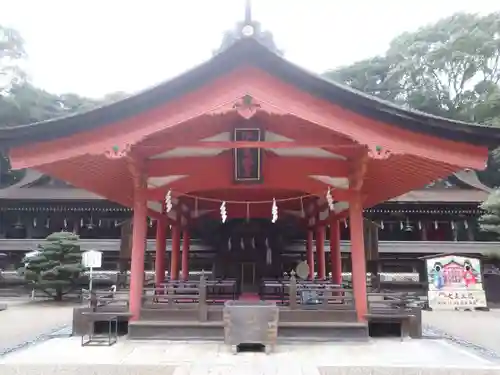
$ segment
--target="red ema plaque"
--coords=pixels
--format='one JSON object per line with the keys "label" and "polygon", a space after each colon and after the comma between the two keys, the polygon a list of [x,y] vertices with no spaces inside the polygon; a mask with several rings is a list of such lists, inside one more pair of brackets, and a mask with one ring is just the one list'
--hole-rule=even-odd
{"label": "red ema plaque", "polygon": [[[260,182],[262,177],[261,170],[261,150],[258,148],[236,148],[234,151],[234,178],[236,182]],[[256,142],[260,141],[261,133],[260,129],[256,128],[238,128],[234,130],[234,141],[245,141],[247,142],[252,141]]]}

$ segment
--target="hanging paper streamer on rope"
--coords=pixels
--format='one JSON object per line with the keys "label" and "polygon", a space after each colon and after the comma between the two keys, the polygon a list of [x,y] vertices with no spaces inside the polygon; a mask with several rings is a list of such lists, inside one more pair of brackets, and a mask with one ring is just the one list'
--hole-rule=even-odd
{"label": "hanging paper streamer on rope", "polygon": [[272,223],[275,223],[278,219],[278,208],[276,202],[276,201],[273,197],[272,214]]}
{"label": "hanging paper streamer on rope", "polygon": [[172,209],[172,194],[171,190],[169,190],[166,195],[165,198],[165,208],[167,213],[169,213]]}
{"label": "hanging paper streamer on rope", "polygon": [[220,211],[222,223],[225,223],[227,219],[226,203],[227,202],[223,201],[220,207]]}
{"label": "hanging paper streamer on rope", "polygon": [[331,193],[331,189],[329,187],[326,195],[326,199],[329,207],[329,210],[333,212],[334,210],[334,201]]}

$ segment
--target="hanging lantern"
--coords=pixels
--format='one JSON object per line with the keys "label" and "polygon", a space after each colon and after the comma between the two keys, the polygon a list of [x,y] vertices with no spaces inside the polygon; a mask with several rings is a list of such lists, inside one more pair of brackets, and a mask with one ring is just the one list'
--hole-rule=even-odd
{"label": "hanging lantern", "polygon": [[165,208],[167,213],[169,213],[172,209],[172,193],[169,189],[165,197]]}
{"label": "hanging lantern", "polygon": [[220,211],[222,223],[225,223],[227,219],[226,203],[227,202],[223,201],[220,207]]}
{"label": "hanging lantern", "polygon": [[330,187],[329,187],[326,195],[326,199],[329,207],[329,210],[333,212],[334,210],[334,201],[332,196]]}
{"label": "hanging lantern", "polygon": [[278,209],[275,198],[273,198],[272,213],[272,223],[275,223],[278,219]]}
{"label": "hanging lantern", "polygon": [[413,231],[413,227],[410,222],[408,218],[406,218],[406,222],[404,230],[407,232],[411,232]]}
{"label": "hanging lantern", "polygon": [[35,229],[37,226],[37,220],[36,216],[33,220],[33,223],[32,224]]}
{"label": "hanging lantern", "polygon": [[383,219],[380,223],[380,227],[383,231],[384,229],[384,223]]}
{"label": "hanging lantern", "polygon": [[437,221],[434,221],[434,226],[435,230],[437,230],[439,226]]}

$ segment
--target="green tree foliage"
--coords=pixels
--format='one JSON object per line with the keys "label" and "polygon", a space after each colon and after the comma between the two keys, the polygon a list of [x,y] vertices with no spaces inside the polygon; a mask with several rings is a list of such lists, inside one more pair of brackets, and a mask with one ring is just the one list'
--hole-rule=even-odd
{"label": "green tree foliage", "polygon": [[481,230],[494,233],[500,238],[500,189],[497,189],[489,195],[489,197],[482,203],[481,208],[486,212],[481,217],[479,221]]}
{"label": "green tree foliage", "polygon": [[8,89],[12,83],[18,83],[24,81],[24,73],[19,67],[19,62],[26,57],[26,53],[24,47],[24,42],[20,34],[15,30],[0,26],[0,93]]}
{"label": "green tree foliage", "polygon": [[[361,61],[349,66],[324,73],[326,78],[343,83],[367,93],[406,107],[454,119],[500,126],[500,12],[484,16],[460,13],[442,20],[434,24],[423,27],[415,32],[407,32],[394,39],[385,55]],[[483,182],[491,186],[500,186],[499,162],[492,156],[500,155],[498,151],[493,153],[486,170],[480,176]]]}
{"label": "green tree foliage", "polygon": [[81,265],[82,258],[82,254],[79,243],[79,238],[76,234],[68,232],[57,232],[48,236],[43,243],[39,245],[39,249],[36,255],[27,257],[22,262],[26,265],[18,271],[23,275],[26,281],[56,300],[61,301],[63,296],[77,287],[77,282],[85,268]]}
{"label": "green tree foliage", "polygon": [[[17,31],[0,26],[0,127],[6,127],[37,122],[65,116],[76,113],[90,110],[98,106],[122,99],[128,95],[120,92],[109,94],[101,100],[90,99],[74,94],[55,95],[32,85],[20,67],[27,56],[24,47],[24,41]],[[12,171],[9,160],[4,154],[0,153],[0,188],[12,185],[22,178],[24,171]]]}

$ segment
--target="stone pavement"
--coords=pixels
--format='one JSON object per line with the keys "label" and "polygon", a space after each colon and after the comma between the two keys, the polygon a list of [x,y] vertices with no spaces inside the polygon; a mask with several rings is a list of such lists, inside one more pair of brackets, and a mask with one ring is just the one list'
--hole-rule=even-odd
{"label": "stone pavement", "polygon": [[7,299],[0,302],[8,305],[8,309],[0,312],[0,354],[8,350],[35,339],[41,335],[46,334],[60,327],[71,324],[72,316],[72,309],[74,305],[62,304],[57,304],[50,302],[31,301],[22,299]]}
{"label": "stone pavement", "polygon": [[423,311],[423,323],[439,330],[454,338],[460,339],[461,341],[479,346],[496,353],[500,357],[500,310],[495,309],[487,312],[477,311],[433,311],[431,312]]}
{"label": "stone pavement", "polygon": [[[78,338],[54,339],[19,350],[2,357],[1,354],[71,323],[73,305],[57,305],[52,302],[33,302],[26,300],[0,300],[9,304],[8,310],[0,312],[0,374],[44,374],[43,368],[52,374],[55,362],[59,370],[84,374],[91,373],[108,375],[121,372],[120,366],[131,367],[130,371],[124,373],[133,373],[150,374],[160,373],[164,375],[206,374],[209,366],[211,375],[235,372],[236,365],[238,374],[319,374],[325,375],[348,374],[358,366],[357,374],[362,374],[371,369],[378,368],[381,374],[403,373],[419,367],[432,374],[449,373],[451,367],[443,367],[443,357],[449,365],[455,363],[455,370],[468,368],[467,375],[478,373],[472,367],[483,369],[498,365],[500,361],[500,309],[487,312],[437,311],[423,313],[424,325],[461,344],[457,345],[444,340],[412,340],[401,343],[397,340],[377,340],[364,344],[302,345],[280,346],[279,352],[271,356],[264,356],[248,353],[232,356],[218,343],[178,343],[160,342],[150,343],[126,342],[123,338],[119,344],[111,348],[80,348]],[[496,356],[475,349],[474,345],[496,352]],[[500,374],[500,368],[495,368],[496,374]],[[434,367],[440,365],[441,369]]]}
{"label": "stone pavement", "polygon": [[25,349],[10,354],[0,359],[0,371],[1,375],[22,374],[66,374],[70,373],[79,374],[159,374],[188,375],[216,374],[261,375],[308,375],[385,374],[451,374],[486,375],[500,374],[500,366],[469,351],[443,340],[412,340],[402,341],[395,339],[376,340],[360,343],[328,343],[278,345],[276,353],[268,355],[257,353],[244,353],[233,355],[224,344],[213,342],[170,342],[166,341],[148,342],[120,340],[116,345],[109,347],[81,347],[79,338],[54,338]]}

